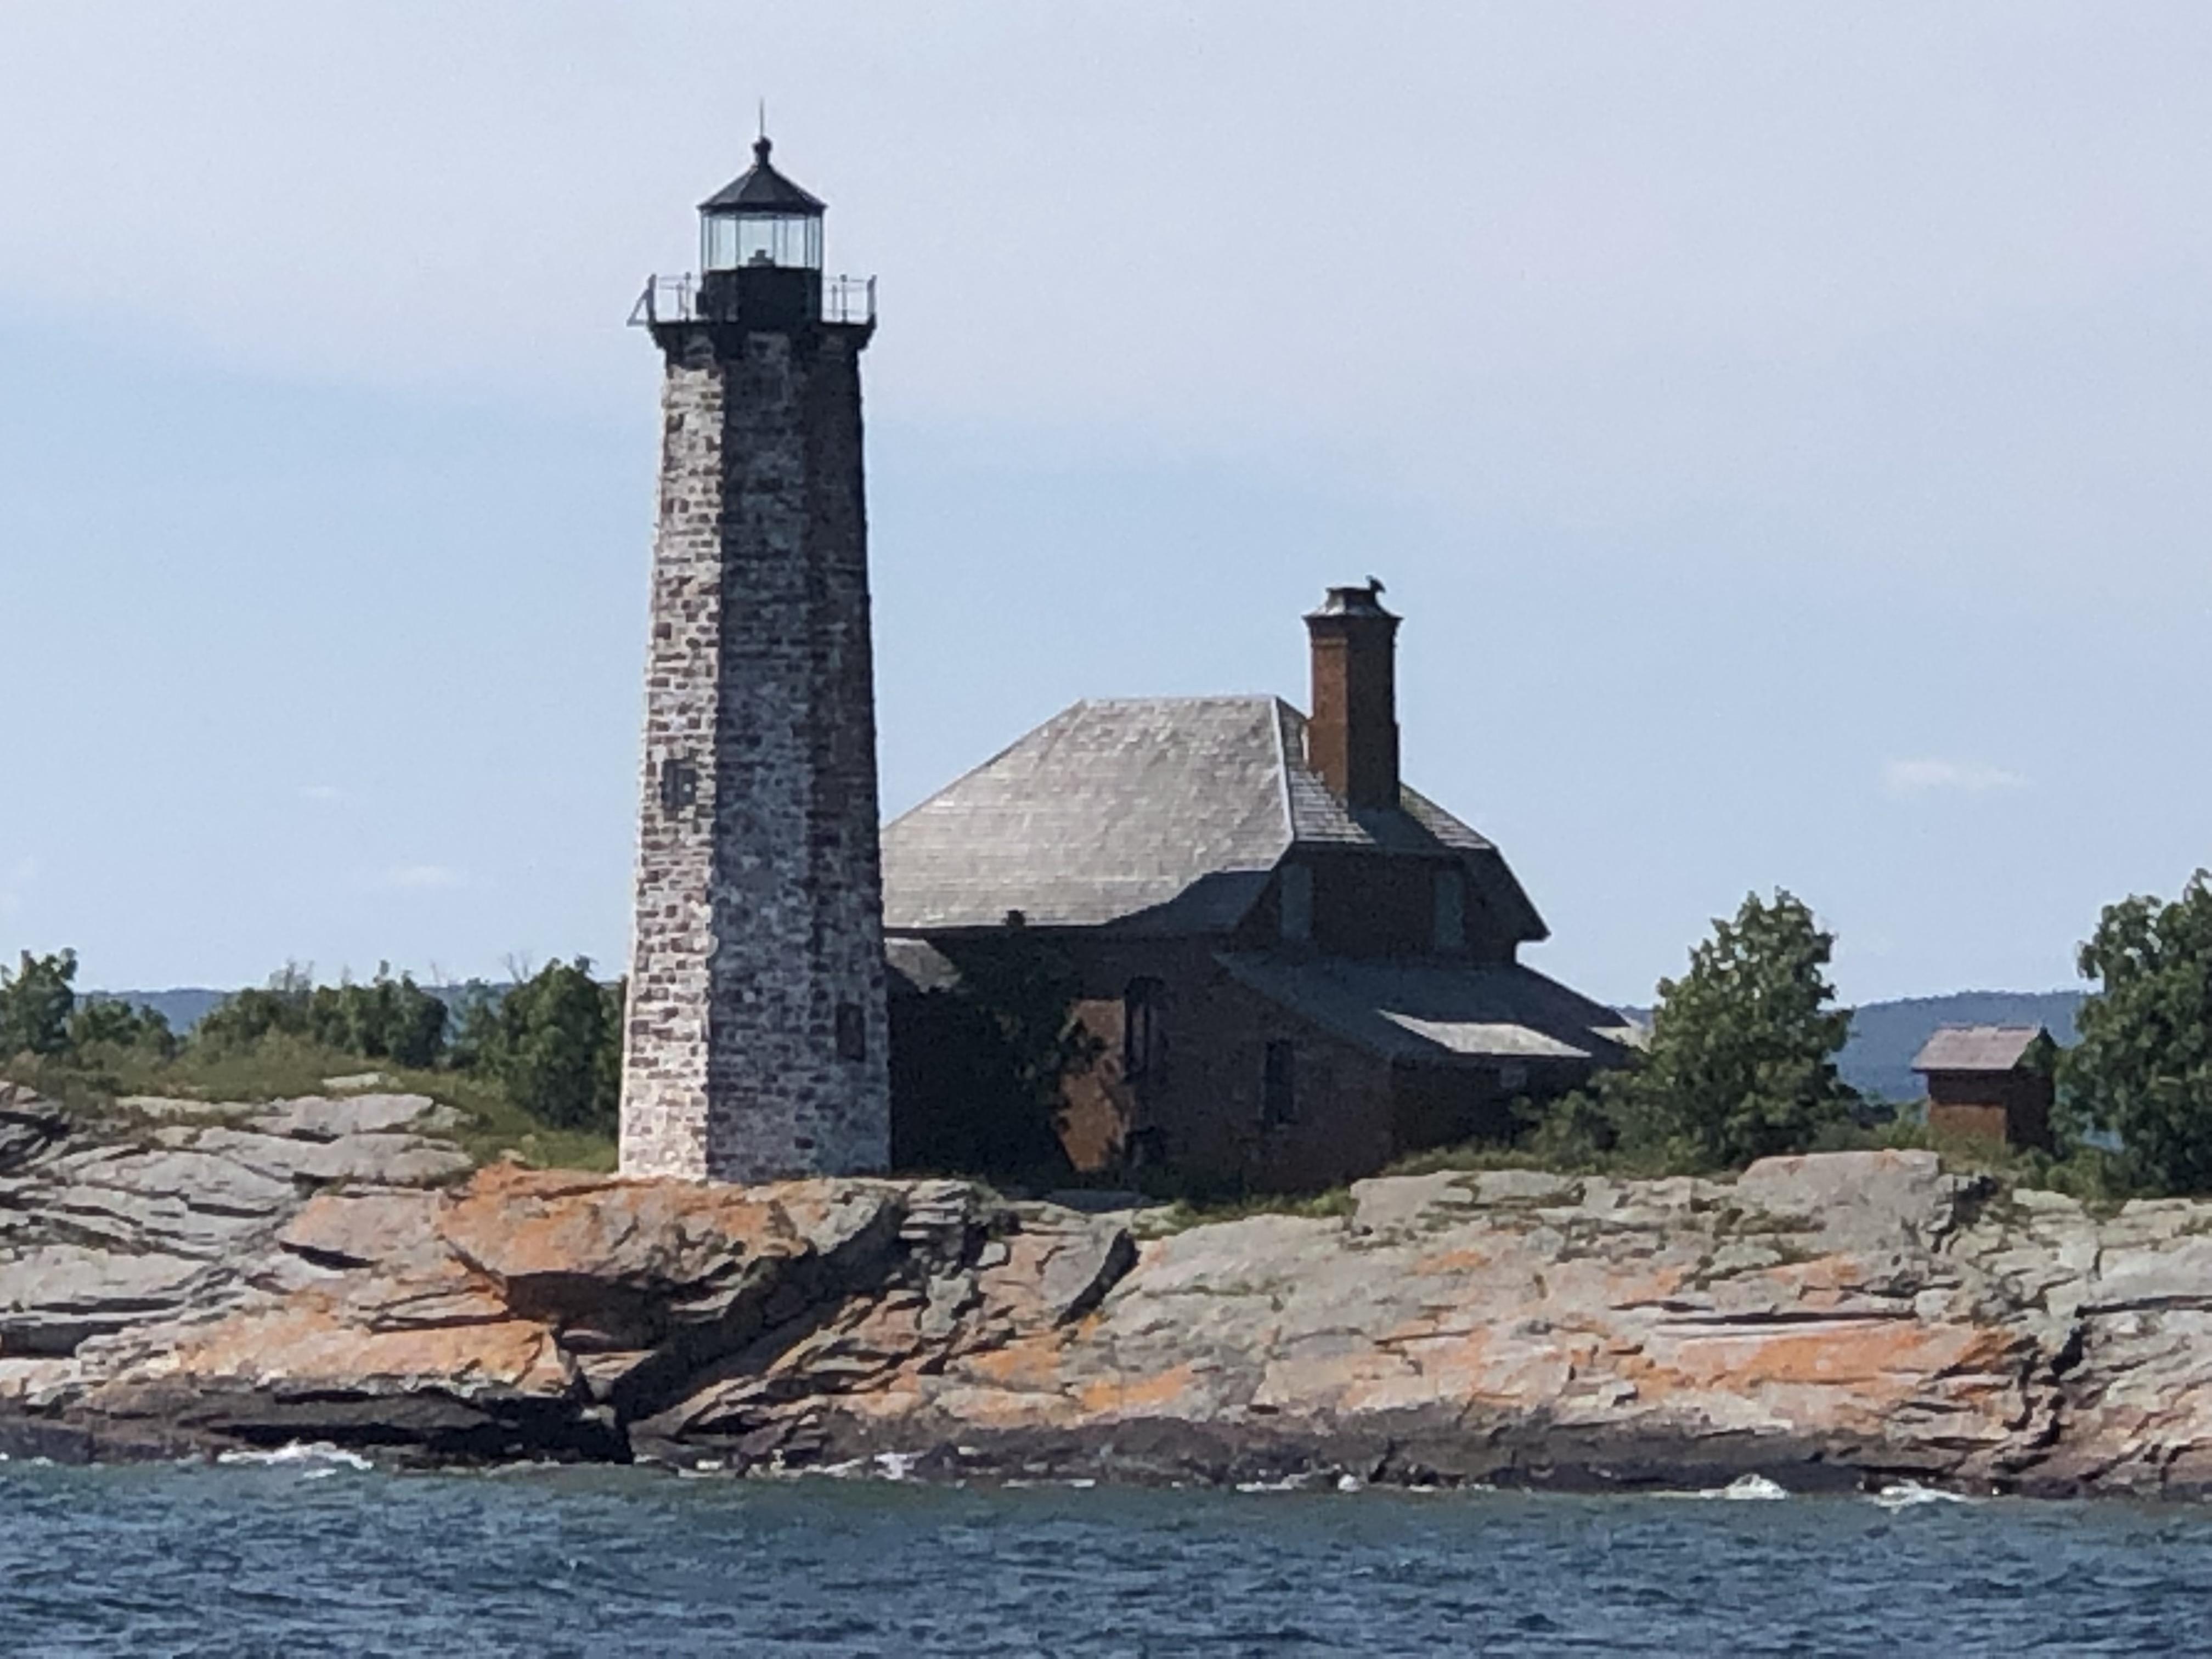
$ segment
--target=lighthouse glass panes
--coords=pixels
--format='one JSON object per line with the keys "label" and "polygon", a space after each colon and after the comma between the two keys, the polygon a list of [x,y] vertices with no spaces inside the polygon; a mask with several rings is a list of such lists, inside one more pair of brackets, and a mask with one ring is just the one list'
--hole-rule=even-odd
{"label": "lighthouse glass panes", "polygon": [[720,209],[702,214],[703,270],[723,271],[758,265],[817,270],[822,267],[822,220],[819,215],[763,214]]}

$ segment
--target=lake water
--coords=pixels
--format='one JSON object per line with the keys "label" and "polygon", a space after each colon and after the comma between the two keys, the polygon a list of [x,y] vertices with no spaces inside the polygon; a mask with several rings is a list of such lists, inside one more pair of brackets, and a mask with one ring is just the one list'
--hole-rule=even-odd
{"label": "lake water", "polygon": [[1805,1656],[2212,1654],[2212,1512],[2181,1507],[1799,1498],[1759,1503],[1456,1493],[942,1489],[885,1481],[726,1482],[617,1470],[394,1475],[302,1460],[264,1466],[74,1469],[0,1465],[0,1652],[16,1659],[68,1655],[731,1656],[1182,1656],[1668,1654]]}

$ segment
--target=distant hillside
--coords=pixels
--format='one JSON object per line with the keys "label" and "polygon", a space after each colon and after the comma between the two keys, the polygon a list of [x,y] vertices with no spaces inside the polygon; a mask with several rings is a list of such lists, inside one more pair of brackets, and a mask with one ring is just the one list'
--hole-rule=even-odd
{"label": "distant hillside", "polygon": [[[210,991],[198,984],[182,984],[171,991],[87,991],[83,997],[90,1002],[130,1002],[158,1013],[168,1022],[168,1029],[180,1034],[195,1027],[212,1006],[232,994],[228,991]],[[474,988],[473,984],[426,984],[422,988],[435,998],[444,998],[447,1006],[454,1006]],[[507,991],[507,981],[490,986],[491,991]]]}
{"label": "distant hillside", "polygon": [[160,991],[96,991],[85,993],[88,1000],[123,1002],[153,1010],[165,1017],[172,1029],[182,1034],[231,993],[200,988],[180,988]]}
{"label": "distant hillside", "polygon": [[[1917,1099],[1923,1091],[1909,1063],[1929,1035],[1942,1024],[2042,1024],[2063,1044],[2075,1041],[2075,1016],[2084,994],[2077,991],[2027,993],[1975,991],[1864,1005],[1855,1012],[1851,1036],[1839,1063],[1845,1079],[1863,1093],[1881,1099]],[[184,988],[159,991],[90,992],[95,997],[132,1003],[160,1011],[179,1033],[186,1030],[229,994],[204,988]],[[1649,1021],[1650,1009],[1625,1010],[1637,1019]]]}
{"label": "distant hillside", "polygon": [[[84,994],[88,1000],[124,1002],[155,1010],[163,1015],[175,1032],[185,1033],[233,992],[204,988],[177,988],[158,991],[126,990],[116,991],[89,991]],[[453,1005],[471,988],[466,986],[429,986],[422,988]],[[490,988],[500,992],[507,988],[503,983]]]}

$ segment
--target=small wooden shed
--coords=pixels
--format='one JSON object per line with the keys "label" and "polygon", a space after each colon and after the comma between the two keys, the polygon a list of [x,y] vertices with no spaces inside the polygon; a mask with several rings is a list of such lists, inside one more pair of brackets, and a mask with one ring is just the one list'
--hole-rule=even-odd
{"label": "small wooden shed", "polygon": [[1942,1026],[1933,1034],[1913,1061],[1913,1069],[1924,1076],[1928,1091],[1927,1122],[1932,1132],[1977,1138],[2013,1146],[2049,1149],[2051,1144],[2051,1121],[2054,1094],[2053,1066],[2057,1046],[2043,1026]]}

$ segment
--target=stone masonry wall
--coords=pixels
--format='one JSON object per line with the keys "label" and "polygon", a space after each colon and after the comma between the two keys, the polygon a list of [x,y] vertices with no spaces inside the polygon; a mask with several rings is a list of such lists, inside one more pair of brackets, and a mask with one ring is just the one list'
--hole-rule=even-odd
{"label": "stone masonry wall", "polygon": [[[709,765],[720,698],[721,565],[720,501],[725,375],[703,331],[689,341],[681,361],[672,354],[664,380],[662,466],[653,573],[635,896],[621,1107],[621,1162],[625,1172],[702,1176],[706,1173],[709,965],[713,949],[714,781]],[[698,799],[691,811],[669,812],[659,800],[663,769],[671,764],[696,766]]]}
{"label": "stone masonry wall", "polygon": [[621,1160],[624,1172],[738,1181],[880,1169],[888,1159],[888,1076],[858,353],[866,332],[831,326],[793,332],[736,334],[696,326],[663,341],[669,351],[660,519],[656,552],[630,1008],[625,1048]]}

